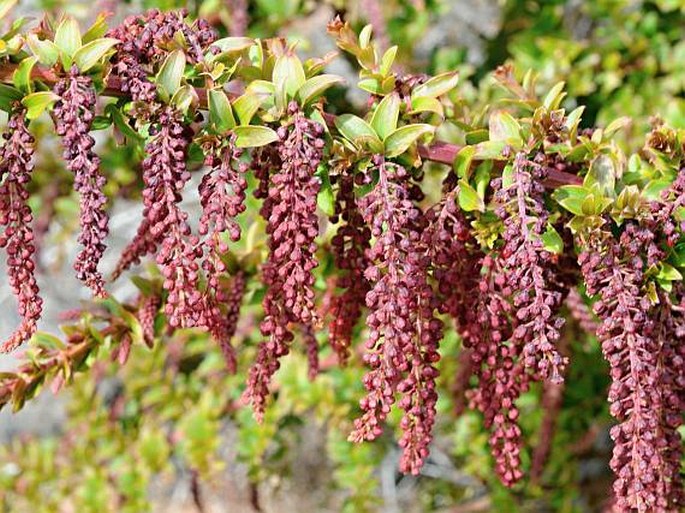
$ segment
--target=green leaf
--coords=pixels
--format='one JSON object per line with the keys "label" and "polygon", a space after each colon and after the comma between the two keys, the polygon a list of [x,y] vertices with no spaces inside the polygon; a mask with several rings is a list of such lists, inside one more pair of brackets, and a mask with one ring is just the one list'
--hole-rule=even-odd
{"label": "green leaf", "polygon": [[262,104],[269,96],[265,94],[247,91],[233,102],[233,109],[239,120],[241,125],[249,125],[254,115]]}
{"label": "green leaf", "polygon": [[19,90],[13,87],[4,84],[0,84],[0,109],[10,113],[13,109],[13,104],[18,101],[22,100],[23,94]]}
{"label": "green leaf", "polygon": [[407,114],[416,114],[424,112],[432,112],[444,118],[444,108],[441,102],[435,98],[427,97],[420,97],[412,100],[411,109]]}
{"label": "green leaf", "polygon": [[446,72],[430,79],[426,82],[416,87],[411,95],[412,105],[414,100],[422,97],[437,98],[449,92],[457,86],[459,78],[458,72]]}
{"label": "green leaf", "polygon": [[82,45],[80,30],[77,22],[73,17],[69,16],[64,18],[57,28],[55,33],[54,42],[61,52],[60,55],[64,69],[67,70],[71,67],[72,59],[76,52]]}
{"label": "green leaf", "polygon": [[679,271],[669,264],[662,261],[659,265],[659,270],[657,275],[657,279],[667,281],[679,281],[683,279],[682,275]]}
{"label": "green leaf", "polygon": [[182,113],[186,114],[193,109],[199,104],[199,98],[197,93],[193,87],[189,85],[184,85],[176,91],[170,101],[170,104],[175,106]]}
{"label": "green leaf", "polygon": [[491,116],[489,122],[489,139],[492,141],[501,141],[518,149],[524,144],[521,135],[521,128],[518,122],[506,111],[496,111]]}
{"label": "green leaf", "polygon": [[583,204],[589,193],[589,192],[585,187],[577,185],[564,185],[555,190],[552,196],[560,205],[570,212],[576,215],[585,215],[582,208]]}
{"label": "green leaf", "polygon": [[38,57],[34,56],[30,56],[22,60],[13,75],[13,83],[16,88],[23,92],[28,94],[32,92],[32,87],[31,74],[34,67],[38,60]]}
{"label": "green leaf", "polygon": [[236,53],[240,53],[255,44],[255,40],[247,37],[227,37],[215,41],[211,46],[220,48],[221,52],[231,54]]}
{"label": "green leaf", "polygon": [[393,64],[399,47],[395,45],[389,48],[384,54],[381,60],[379,70],[380,74],[384,76],[389,74],[391,70]]}
{"label": "green leaf", "polygon": [[356,86],[361,89],[372,94],[380,95],[383,94],[383,88],[380,80],[376,78],[366,78],[360,80]]}
{"label": "green leaf", "polygon": [[377,106],[371,119],[371,125],[380,138],[383,139],[396,129],[399,117],[401,101],[398,93],[394,92],[389,95],[384,97]]}
{"label": "green leaf", "polygon": [[142,144],[145,142],[144,137],[131,127],[118,106],[114,104],[110,104],[105,109],[105,113],[109,115],[117,129],[126,137],[133,141],[137,142],[138,144]]}
{"label": "green leaf", "polygon": [[465,142],[470,145],[472,145],[488,141],[489,134],[487,129],[476,129],[468,131],[465,135]]}
{"label": "green leaf", "polygon": [[375,148],[383,149],[383,144],[371,125],[361,118],[352,114],[344,114],[335,118],[335,125],[339,132],[347,139],[355,144],[368,143]]}
{"label": "green leaf", "polygon": [[671,181],[663,178],[658,178],[649,181],[644,188],[642,192],[643,196],[649,200],[656,201],[661,200],[661,194],[664,190],[668,189],[671,184]]}
{"label": "green leaf", "polygon": [[547,225],[547,230],[542,234],[541,238],[543,243],[543,247],[548,251],[557,254],[562,254],[564,249],[563,241],[561,237],[555,228],[550,224]]}
{"label": "green leaf", "polygon": [[599,192],[604,195],[610,197],[615,197],[615,189],[617,174],[616,165],[613,158],[606,154],[599,154],[591,163],[590,168],[583,181],[583,186],[589,189],[596,187]]}
{"label": "green leaf", "polygon": [[26,37],[26,41],[33,54],[38,57],[40,63],[51,68],[56,63],[60,55],[60,50],[52,41],[44,40],[40,40],[35,33],[31,33]]}
{"label": "green leaf", "polygon": [[156,77],[157,88],[161,98],[165,101],[169,101],[179,88],[184,74],[186,59],[184,52],[181,50],[175,50],[167,56]]}
{"label": "green leaf", "polygon": [[386,157],[392,158],[402,154],[414,143],[421,137],[426,134],[433,133],[435,129],[432,125],[424,124],[414,124],[402,126],[390,133],[384,140],[385,152]]}
{"label": "green leaf", "polygon": [[485,206],[482,198],[478,194],[476,190],[465,180],[461,179],[459,182],[459,188],[458,199],[460,207],[465,211],[474,211],[485,212]]}
{"label": "green leaf", "polygon": [[106,22],[108,16],[104,13],[99,13],[96,19],[93,23],[82,36],[82,43],[86,44],[90,42],[103,37],[107,32],[108,28]]}
{"label": "green leaf", "polygon": [[459,151],[455,157],[453,167],[457,174],[460,178],[469,179],[471,172],[471,164],[477,149],[473,146],[464,146]]}
{"label": "green leaf", "polygon": [[82,73],[86,72],[98,63],[112,47],[120,43],[119,40],[112,38],[98,38],[86,44],[77,50],[73,57],[74,62]]}
{"label": "green leaf", "polygon": [[558,109],[561,102],[566,95],[566,93],[562,92],[565,86],[565,82],[557,82],[548,93],[543,101],[543,106],[549,111],[553,110]]}
{"label": "green leaf", "polygon": [[55,102],[61,98],[58,95],[50,91],[45,91],[41,92],[36,92],[28,95],[23,98],[22,103],[27,109],[26,117],[30,120],[36,119],[38,117]]}
{"label": "green leaf", "polygon": [[274,142],[279,139],[277,133],[273,130],[264,126],[237,126],[234,130],[236,137],[236,146],[241,147],[257,147],[266,145]]}
{"label": "green leaf", "polygon": [[212,89],[208,91],[209,119],[210,123],[218,133],[225,133],[232,128],[236,126],[235,118],[228,98],[226,94],[223,90],[216,89]]}
{"label": "green leaf", "polygon": [[328,172],[328,167],[324,165],[320,165],[317,171],[317,175],[321,181],[321,186],[317,198],[317,206],[329,217],[335,215],[335,200]]}
{"label": "green leaf", "polygon": [[504,148],[508,145],[503,141],[485,141],[475,145],[475,150],[474,158],[486,160],[493,159],[504,159],[503,154]]}
{"label": "green leaf", "polygon": [[291,53],[279,56],[276,60],[273,71],[272,79],[275,85],[277,90],[283,86],[289,98],[293,98],[306,81],[306,77],[303,66],[300,60],[296,55]]}
{"label": "green leaf", "polygon": [[338,83],[344,82],[343,78],[339,76],[330,74],[323,74],[308,79],[300,88],[297,93],[301,105],[307,105],[308,103],[317,99],[329,88]]}

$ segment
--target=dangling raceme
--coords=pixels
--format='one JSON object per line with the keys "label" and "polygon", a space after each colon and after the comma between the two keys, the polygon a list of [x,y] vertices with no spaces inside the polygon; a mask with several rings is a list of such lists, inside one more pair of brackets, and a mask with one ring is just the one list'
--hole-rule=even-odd
{"label": "dangling raceme", "polygon": [[269,256],[262,269],[262,278],[267,288],[263,303],[265,317],[260,326],[262,334],[267,339],[259,344],[257,358],[250,371],[246,395],[252,403],[256,418],[262,419],[270,379],[279,367],[278,359],[288,353],[293,334],[290,323],[298,323],[304,326],[311,326],[316,320],[313,271],[317,264],[315,257],[316,246],[315,239],[318,235],[317,196],[321,184],[315,174],[322,157],[325,144],[323,127],[305,116],[297,103],[291,102],[288,108],[289,122],[278,130],[281,167],[273,172],[270,178],[270,186],[261,211],[267,222]]}
{"label": "dangling raceme", "polygon": [[27,187],[33,169],[34,139],[27,129],[24,109],[14,110],[9,119],[6,130],[3,134],[4,143],[0,152],[0,228],[0,247],[5,249],[7,256],[7,274],[8,282],[18,300],[21,324],[14,332],[0,347],[0,352],[10,352],[29,340],[37,329],[37,323],[41,317],[43,304],[35,276],[35,252],[34,237],[31,225],[33,218],[28,202],[29,194]]}
{"label": "dangling raceme", "polygon": [[[370,286],[363,273],[368,266],[367,253],[370,243],[371,233],[359,209],[355,195],[353,169],[349,166],[344,166],[335,177],[338,187],[335,204],[335,213],[334,220],[341,223],[330,243],[339,274],[335,276],[334,291],[330,301],[329,311],[332,319],[329,325],[329,342],[341,363],[345,363],[349,357],[351,343],[354,329],[362,315],[365,296]],[[336,289],[342,289],[341,293],[335,293]]]}
{"label": "dangling raceme", "polygon": [[482,260],[479,288],[474,307],[469,311],[468,322],[463,343],[471,351],[474,375],[479,379],[476,388],[469,393],[471,406],[483,412],[485,428],[490,429],[489,443],[495,462],[495,471],[505,485],[511,486],[522,478],[521,457],[523,446],[521,429],[518,423],[519,409],[514,402],[528,389],[531,377],[521,358],[522,350],[521,344],[514,343],[511,336],[513,307],[508,299],[511,295],[511,290],[499,260],[495,255],[486,255]]}
{"label": "dangling raceme", "polygon": [[74,65],[65,78],[61,79],[54,87],[54,93],[60,97],[54,107],[53,114],[55,121],[56,133],[62,137],[64,147],[63,156],[68,169],[74,173],[74,187],[80,196],[80,221],[81,231],[77,240],[84,248],[78,255],[74,264],[77,275],[93,292],[97,296],[105,296],[104,282],[98,266],[106,247],[104,242],[108,233],[108,216],[105,210],[107,199],[103,191],[106,179],[100,172],[100,159],[94,152],[95,139],[89,134],[95,114],[96,93],[91,78],[80,75],[78,70]]}
{"label": "dangling raceme", "polygon": [[235,322],[231,322],[232,315],[224,310],[231,310],[233,304],[237,301],[238,309],[242,298],[242,292],[244,288],[244,277],[236,278],[237,283],[243,283],[237,290],[225,291],[221,280],[227,269],[221,257],[228,252],[228,245],[224,239],[227,235],[231,241],[236,242],[241,238],[241,230],[236,218],[245,208],[247,182],[245,175],[249,165],[241,160],[242,149],[235,147],[234,137],[229,137],[215,148],[205,147],[208,156],[204,162],[212,168],[203,178],[199,187],[200,201],[202,208],[198,233],[205,239],[201,241],[203,253],[202,268],[205,274],[206,283],[204,292],[202,317],[200,324],[206,327],[218,342],[230,368],[235,369],[235,355],[230,342],[235,330]]}
{"label": "dangling raceme", "polygon": [[442,337],[442,323],[434,315],[437,302],[428,280],[430,257],[420,235],[425,226],[425,217],[409,198],[408,173],[403,167],[376,155],[373,164],[378,173],[378,181],[371,191],[360,200],[360,209],[376,240],[369,252],[369,266],[364,274],[372,286],[366,297],[368,336],[364,361],[371,369],[363,379],[368,394],[359,402],[364,415],[354,421],[354,429],[349,439],[356,442],[376,439],[382,432],[382,425],[388,415],[398,392],[401,397],[399,406],[404,412],[401,424],[403,434],[399,442],[403,450],[400,466],[402,471],[417,474],[428,455],[428,447],[431,441],[437,398],[435,383],[438,372],[434,365],[439,360],[438,345]]}
{"label": "dangling raceme", "polygon": [[508,284],[514,309],[515,320],[512,335],[512,344],[523,344],[522,355],[527,367],[543,378],[561,383],[566,360],[555,347],[560,335],[559,331],[565,320],[558,314],[564,297],[556,285],[556,273],[552,254],[543,247],[542,236],[545,231],[549,215],[544,203],[544,188],[541,183],[545,176],[545,167],[542,163],[529,160],[525,153],[521,152],[516,155],[512,167],[511,184],[504,184],[502,179],[495,180],[496,198],[499,206],[495,212],[504,222],[503,246],[499,253],[502,268]]}
{"label": "dangling raceme", "polygon": [[655,306],[647,293],[646,268],[657,263],[663,255],[655,243],[653,231],[633,221],[626,226],[618,241],[604,229],[589,233],[585,248],[578,259],[589,294],[600,296],[593,309],[602,322],[596,334],[602,343],[602,350],[611,368],[612,383],[609,391],[610,411],[619,423],[611,429],[611,435],[615,445],[611,465],[617,476],[614,486],[616,506],[620,511],[659,512],[676,511],[678,502],[682,500],[682,487],[674,477],[679,473],[679,459],[676,465],[672,456],[674,427],[678,422],[666,411],[679,404],[672,395],[663,352],[670,352],[671,342],[667,341],[676,338],[666,319],[657,314],[664,306]]}

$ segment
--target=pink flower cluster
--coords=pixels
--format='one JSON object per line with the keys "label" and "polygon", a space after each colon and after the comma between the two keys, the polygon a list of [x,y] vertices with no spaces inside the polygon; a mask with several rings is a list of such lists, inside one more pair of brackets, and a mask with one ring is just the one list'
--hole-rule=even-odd
{"label": "pink flower cluster", "polygon": [[27,202],[29,195],[26,187],[33,169],[34,139],[27,129],[24,110],[18,110],[11,114],[6,131],[3,135],[4,143],[0,152],[0,227],[4,228],[0,234],[0,247],[5,249],[7,256],[7,276],[9,284],[18,300],[20,313],[22,320],[20,325],[15,331],[0,347],[0,352],[10,352],[31,338],[37,328],[37,323],[41,316],[43,303],[35,277],[35,250],[34,237],[31,225],[33,218],[31,210]]}
{"label": "pink flower cluster", "polygon": [[683,490],[679,475],[682,446],[676,429],[682,423],[683,399],[683,369],[682,328],[680,333],[666,294],[660,292],[657,304],[647,295],[645,274],[648,266],[658,263],[663,255],[656,242],[653,230],[632,221],[625,228],[618,240],[606,232],[596,231],[588,243],[588,249],[579,255],[579,261],[588,293],[600,296],[593,309],[601,321],[597,334],[602,344],[603,352],[610,366],[612,382],[609,392],[610,411],[619,423],[611,429],[611,435],[615,443],[611,466],[617,476],[614,484],[615,506],[619,511],[658,512],[666,513],[679,510],[683,503]]}
{"label": "pink flower cluster", "polygon": [[100,159],[94,152],[95,139],[89,134],[95,114],[96,95],[90,77],[80,76],[77,68],[73,67],[67,76],[59,81],[54,88],[54,92],[61,97],[54,106],[53,114],[55,121],[56,133],[63,138],[64,151],[63,156],[69,170],[74,173],[74,187],[80,196],[80,220],[81,232],[77,240],[84,248],[78,255],[74,264],[78,278],[91,288],[94,294],[101,297],[106,295],[103,278],[98,270],[98,266],[106,247],[104,242],[108,234],[108,216],[105,209],[107,199],[103,191],[106,180],[100,171]]}
{"label": "pink flower cluster", "polygon": [[403,450],[400,466],[402,471],[417,474],[428,455],[437,404],[436,379],[439,374],[434,364],[439,360],[438,345],[442,337],[442,323],[434,314],[437,306],[429,280],[430,258],[421,237],[426,221],[423,215],[410,198],[410,186],[408,174],[403,167],[375,156],[374,165],[379,174],[377,184],[360,202],[360,207],[375,240],[367,255],[370,263],[364,274],[372,286],[366,297],[366,304],[370,312],[367,318],[368,336],[364,360],[371,369],[363,379],[368,394],[359,402],[364,415],[354,421],[354,429],[349,438],[356,442],[376,439],[382,432],[382,426],[394,403],[396,394],[400,395],[399,407],[404,411],[400,426],[403,433],[399,443]]}
{"label": "pink flower cluster", "polygon": [[261,210],[262,215],[267,221],[269,256],[262,269],[262,276],[267,288],[263,303],[265,316],[260,326],[261,332],[266,339],[259,345],[257,358],[249,374],[246,395],[252,403],[256,419],[262,419],[270,380],[279,367],[278,359],[289,352],[289,345],[294,336],[289,324],[295,323],[310,327],[316,320],[313,269],[318,265],[315,256],[316,246],[315,239],[318,235],[317,196],[321,184],[315,174],[322,158],[325,142],[323,138],[324,130],[322,126],[306,118],[296,103],[292,102],[287,109],[292,121],[278,129],[279,142],[278,146],[281,162],[280,168],[271,173],[267,196]]}

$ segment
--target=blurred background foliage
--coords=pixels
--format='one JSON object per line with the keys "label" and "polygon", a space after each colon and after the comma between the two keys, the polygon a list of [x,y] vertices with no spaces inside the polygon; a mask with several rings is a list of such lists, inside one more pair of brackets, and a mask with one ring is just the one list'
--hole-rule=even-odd
{"label": "blurred background foliage", "polygon": [[[138,343],[124,366],[116,362],[116,348],[106,337],[79,366],[84,372],[58,397],[67,399],[67,416],[58,433],[42,438],[20,433],[0,448],[0,511],[54,512],[233,511],[310,511],[565,512],[603,511],[610,483],[606,369],[597,342],[570,323],[564,335],[575,356],[558,404],[542,404],[543,391],[536,387],[521,399],[523,424],[532,454],[543,436],[544,419],[556,420],[551,452],[543,473],[508,491],[492,475],[486,434],[478,414],[468,411],[455,416],[462,398],[452,393],[459,370],[459,341],[449,337],[442,346],[440,413],[431,459],[417,478],[396,474],[398,451],[390,434],[374,443],[356,446],[346,441],[361,393],[362,360],[356,357],[346,369],[336,366],[321,332],[322,372],[313,382],[307,378],[307,363],[301,343],[277,375],[277,391],[263,425],[257,425],[239,399],[253,351],[243,350],[237,376],[228,375],[219,350],[203,334],[188,331],[167,335],[162,318],[157,319],[157,338],[152,350]],[[676,127],[685,127],[685,3],[680,0],[462,0],[210,0],[75,1],[47,0],[21,3],[17,12],[32,16],[68,12],[87,22],[103,11],[113,12],[112,22],[147,8],[187,8],[195,15],[207,17],[222,34],[268,37],[279,35],[298,41],[301,53],[322,55],[335,47],[324,31],[327,22],[338,13],[358,28],[371,22],[380,44],[399,45],[398,70],[404,73],[437,73],[458,68],[461,79],[452,116],[481,127],[489,105],[503,94],[496,86],[491,71],[510,62],[519,74],[530,68],[539,74],[540,89],[546,90],[559,81],[566,81],[566,108],[586,105],[583,126],[602,126],[622,115],[634,120],[622,137],[626,149],[640,148],[653,115]],[[42,152],[34,181],[32,204],[50,237],[43,243],[56,253],[77,226],[76,198],[54,150]],[[103,139],[100,151],[111,197],[137,197],[141,152]],[[240,328],[236,345],[253,349],[259,340],[257,321],[262,290],[250,290]],[[364,109],[365,99],[342,89],[330,96],[331,107]],[[357,82],[352,64],[340,56],[331,66],[351,84]],[[460,142],[463,126],[456,123],[440,137]],[[37,126],[38,137],[49,139],[50,126]],[[325,264],[319,270],[322,290],[326,274]],[[532,455],[527,453],[523,463],[530,469]]]}

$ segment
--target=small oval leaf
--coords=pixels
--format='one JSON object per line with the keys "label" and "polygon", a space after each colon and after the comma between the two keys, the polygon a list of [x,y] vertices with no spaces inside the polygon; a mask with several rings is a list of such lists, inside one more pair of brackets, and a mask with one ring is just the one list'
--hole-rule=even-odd
{"label": "small oval leaf", "polygon": [[55,32],[54,42],[61,52],[61,57],[64,69],[68,70],[71,65],[73,57],[82,44],[80,31],[77,20],[70,16],[62,20]]}
{"label": "small oval leaf", "polygon": [[233,128],[236,124],[232,109],[228,98],[226,94],[223,90],[213,89],[208,92],[209,114],[209,121],[216,131],[220,133],[224,133]]}
{"label": "small oval leaf", "polygon": [[31,74],[34,67],[38,60],[38,56],[31,56],[22,60],[13,75],[13,83],[16,88],[25,93],[30,94],[32,90]]}
{"label": "small oval leaf", "polygon": [[97,64],[112,47],[120,43],[119,40],[112,38],[100,38],[92,41],[79,48],[73,56],[74,62],[81,72],[85,72]]}
{"label": "small oval leaf", "polygon": [[168,101],[176,92],[179,88],[182,80],[185,67],[186,59],[184,52],[181,50],[175,50],[167,56],[158,73],[156,79],[159,93],[163,100]]}
{"label": "small oval leaf", "polygon": [[323,74],[308,79],[300,88],[297,94],[302,105],[305,105],[317,99],[329,88],[338,83],[344,82],[343,78],[339,76],[330,74]]}
{"label": "small oval leaf", "polygon": [[371,119],[371,125],[380,138],[384,139],[397,128],[401,102],[398,92],[393,92],[382,99],[376,108]]}
{"label": "small oval leaf", "polygon": [[236,146],[241,147],[257,147],[266,145],[276,141],[279,139],[277,133],[273,130],[264,126],[237,126],[234,130],[236,137]]}
{"label": "small oval leaf", "polygon": [[451,91],[458,83],[458,72],[448,72],[436,76],[430,79],[426,82],[416,87],[411,95],[412,102],[416,99],[424,97],[437,98]]}
{"label": "small oval leaf", "polygon": [[409,147],[425,134],[433,133],[435,129],[432,125],[424,124],[413,124],[400,127],[391,133],[386,137],[384,142],[385,150],[385,155],[390,158],[398,156],[405,152]]}
{"label": "small oval leaf", "polygon": [[38,117],[55,102],[61,98],[58,95],[50,91],[31,93],[23,98],[22,103],[27,109],[26,117],[30,120],[36,119]]}

